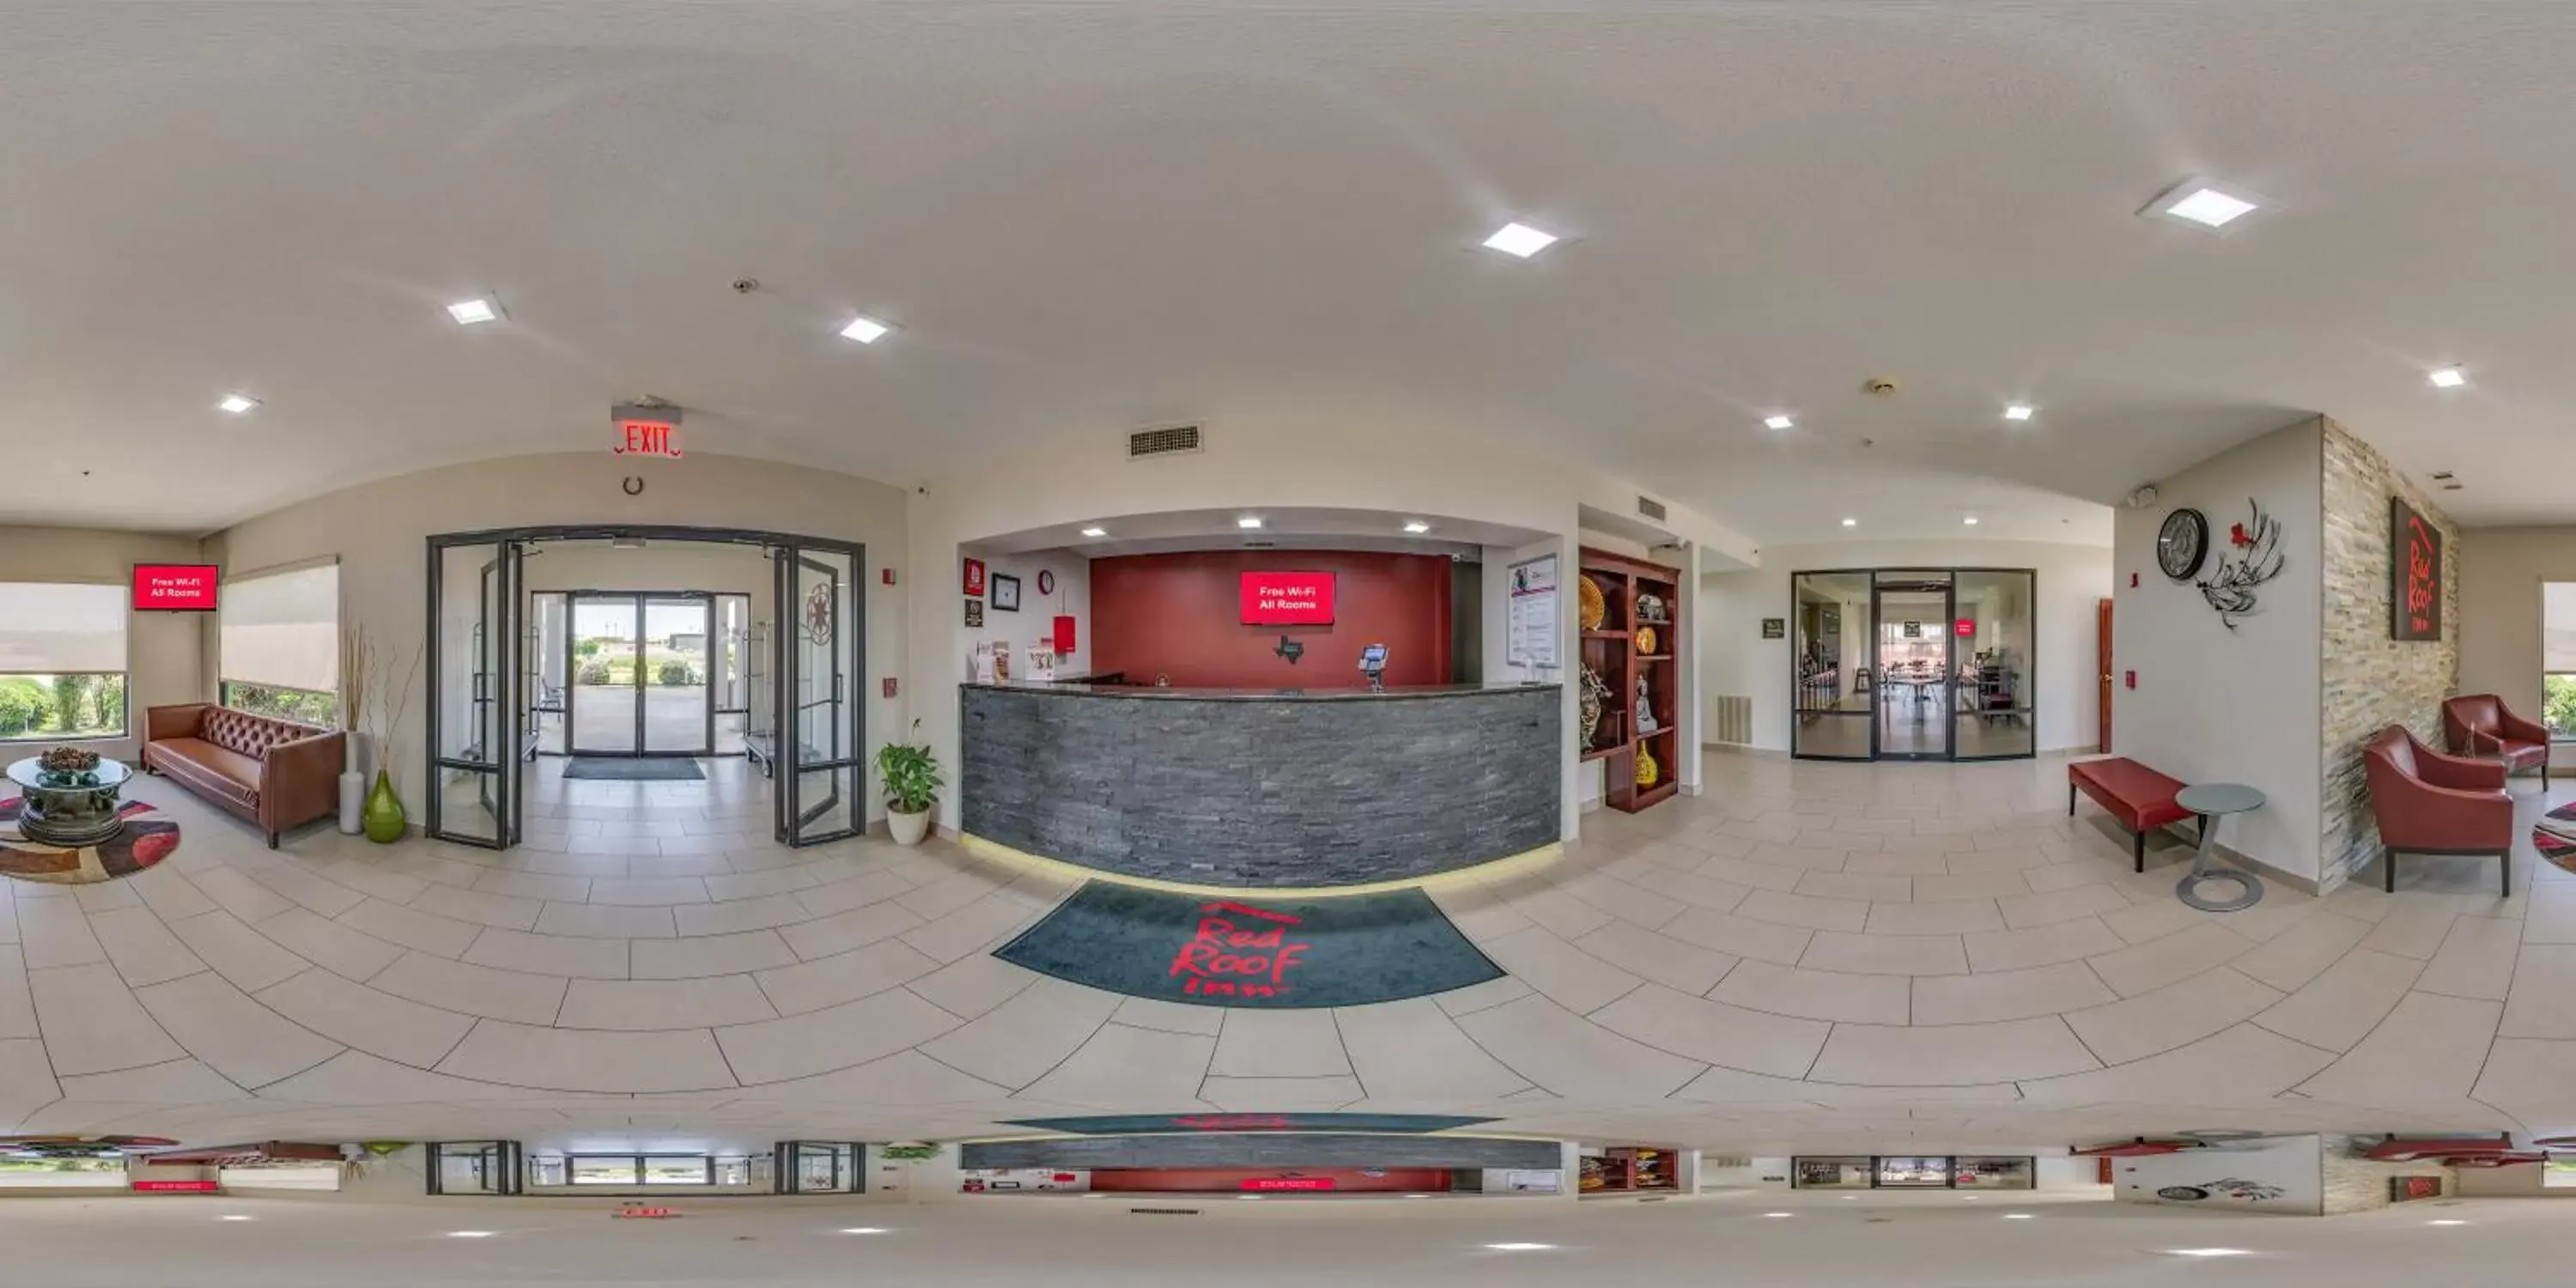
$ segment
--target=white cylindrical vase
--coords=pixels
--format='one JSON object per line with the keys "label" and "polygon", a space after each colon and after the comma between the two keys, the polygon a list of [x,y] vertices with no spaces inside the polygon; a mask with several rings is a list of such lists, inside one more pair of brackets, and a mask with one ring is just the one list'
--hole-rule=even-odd
{"label": "white cylindrical vase", "polygon": [[344,733],[344,772],[338,776],[338,826],[341,834],[358,835],[363,829],[363,811],[367,782],[364,772],[364,735],[352,730]]}

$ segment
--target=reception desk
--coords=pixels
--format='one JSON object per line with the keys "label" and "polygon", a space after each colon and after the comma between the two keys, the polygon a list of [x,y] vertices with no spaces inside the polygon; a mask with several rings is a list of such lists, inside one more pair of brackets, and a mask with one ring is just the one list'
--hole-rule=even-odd
{"label": "reception desk", "polygon": [[960,805],[963,832],[986,843],[1111,874],[1211,886],[1271,888],[1337,887],[1425,877],[1526,853],[1560,840],[1564,721],[1560,685],[1452,686],[1366,690],[1258,691],[1096,686],[1092,685],[962,685]]}

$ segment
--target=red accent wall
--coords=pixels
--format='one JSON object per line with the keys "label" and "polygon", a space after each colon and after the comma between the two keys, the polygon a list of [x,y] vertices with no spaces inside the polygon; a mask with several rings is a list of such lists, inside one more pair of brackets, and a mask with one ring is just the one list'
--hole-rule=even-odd
{"label": "red accent wall", "polygon": [[[1358,662],[1363,645],[1382,642],[1391,649],[1384,679],[1390,686],[1451,683],[1451,561],[1444,556],[1352,552],[1271,550],[1194,552],[1098,558],[1091,562],[1092,672],[1124,672],[1132,682],[1149,683],[1161,672],[1177,687],[1365,688]],[[1240,623],[1239,574],[1250,571],[1330,571],[1337,575],[1336,621],[1330,626],[1264,627]],[[1293,667],[1273,653],[1282,633],[1303,643],[1306,652]]]}
{"label": "red accent wall", "polygon": [[1330,1181],[1329,1188],[1316,1184],[1313,1188],[1325,1192],[1447,1192],[1450,1187],[1450,1173],[1442,1168],[1387,1168],[1375,1177],[1358,1168],[1313,1168],[1291,1169],[1264,1168],[1260,1169],[1099,1169],[1092,1172],[1091,1189],[1103,1192],[1231,1193],[1269,1188],[1249,1183],[1262,1179],[1297,1178],[1275,1192],[1293,1193],[1302,1188],[1296,1181]]}

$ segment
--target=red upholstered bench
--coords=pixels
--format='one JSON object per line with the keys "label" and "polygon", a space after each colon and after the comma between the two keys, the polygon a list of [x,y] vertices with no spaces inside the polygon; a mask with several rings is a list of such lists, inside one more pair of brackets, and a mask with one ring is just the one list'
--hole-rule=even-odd
{"label": "red upholstered bench", "polygon": [[2143,873],[2146,832],[2193,816],[2175,799],[2186,784],[2123,757],[2079,762],[2070,766],[2069,816],[2074,817],[2078,789],[2119,820],[2133,835],[2133,857],[2136,871]]}

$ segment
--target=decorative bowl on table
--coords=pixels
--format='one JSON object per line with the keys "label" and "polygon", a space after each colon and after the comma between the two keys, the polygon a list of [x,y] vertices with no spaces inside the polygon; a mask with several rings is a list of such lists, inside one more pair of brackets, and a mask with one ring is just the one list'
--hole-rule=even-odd
{"label": "decorative bowl on table", "polygon": [[95,786],[101,758],[97,752],[66,746],[59,746],[42,753],[36,760],[48,784],[55,786]]}

